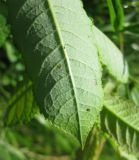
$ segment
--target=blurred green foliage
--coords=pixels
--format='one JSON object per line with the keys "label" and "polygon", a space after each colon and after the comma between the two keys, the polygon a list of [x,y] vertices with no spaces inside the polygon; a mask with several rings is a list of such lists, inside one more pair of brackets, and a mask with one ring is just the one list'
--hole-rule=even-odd
{"label": "blurred green foliage", "polygon": [[[22,83],[23,79],[26,79],[25,68],[23,64],[21,55],[13,41],[12,33],[10,27],[8,23],[7,12],[6,4],[0,0],[0,160],[51,160],[63,160],[72,159],[74,160],[79,149],[79,145],[76,141],[65,134],[61,133],[57,128],[52,127],[50,123],[44,120],[43,116],[38,115],[29,123],[24,125],[14,126],[16,127],[5,128],[3,124],[3,117],[5,113],[7,101],[18,88],[18,84]],[[116,45],[120,47],[129,63],[130,77],[130,83],[126,86],[115,84],[118,86],[116,92],[122,96],[126,96],[134,101],[139,106],[139,0],[123,0],[121,4],[122,9],[122,16],[124,11],[124,20],[119,18],[121,16],[117,15],[112,16],[112,12],[115,14],[110,8],[110,5],[108,5],[106,0],[83,0],[85,9],[90,17],[93,18],[94,23],[114,41]],[[128,156],[124,153],[119,153],[116,149],[112,149],[110,142],[106,142],[106,144],[99,160],[136,160],[136,158],[132,156]],[[105,77],[107,74],[103,76],[103,81],[106,82]],[[117,12],[120,10],[114,10]],[[115,9],[114,2],[113,4]]]}

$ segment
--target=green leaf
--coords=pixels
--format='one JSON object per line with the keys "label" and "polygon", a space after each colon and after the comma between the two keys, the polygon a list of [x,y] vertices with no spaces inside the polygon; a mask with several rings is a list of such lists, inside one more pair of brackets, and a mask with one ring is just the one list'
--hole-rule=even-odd
{"label": "green leaf", "polygon": [[138,160],[138,158],[134,155],[126,153],[128,152],[122,151],[122,150],[121,148],[120,155],[122,158],[122,160]]}
{"label": "green leaf", "polygon": [[115,29],[116,15],[112,1],[113,0],[107,0],[107,3],[108,5],[110,18],[113,29],[114,31]]}
{"label": "green leaf", "polygon": [[112,137],[116,139],[119,145],[120,144],[121,145],[123,149],[138,156],[139,154],[139,107],[138,107],[133,103],[130,101],[117,97],[113,97],[109,96],[111,97],[107,97],[104,102],[104,106],[103,110],[101,114],[101,119],[102,129],[112,136]]}
{"label": "green leaf", "polygon": [[118,81],[125,83],[128,81],[128,67],[126,61],[125,61],[123,56],[119,49],[115,46],[111,40],[100,31],[97,27],[93,26],[93,35],[95,38],[94,43],[95,43],[98,50],[101,62],[106,66],[111,75],[115,77]]}
{"label": "green leaf", "polygon": [[130,92],[130,97],[136,105],[139,105],[139,86],[138,88],[134,87]]}
{"label": "green leaf", "polygon": [[20,87],[17,91],[10,99],[6,107],[7,109],[7,111],[5,115],[5,125],[13,125],[30,121],[34,116],[35,112],[36,114],[38,110],[38,108],[33,98],[32,90],[32,86],[31,82],[27,82],[29,83],[25,83],[22,87]]}
{"label": "green leaf", "polygon": [[[8,41],[6,41],[4,45],[4,50],[5,48],[8,59],[11,63],[13,63],[17,61],[18,57],[16,53],[18,53],[18,51],[16,49],[13,45],[13,44]],[[20,54],[18,54],[18,55],[19,55]]]}
{"label": "green leaf", "polygon": [[84,10],[80,0],[21,0],[23,1],[15,0],[9,0],[8,6],[15,37],[18,44],[24,54],[23,54],[26,64],[28,72],[33,82],[34,93],[36,101],[40,107],[43,114],[55,125],[61,128],[65,131],[73,135],[79,139],[80,143],[84,146],[88,134],[92,128],[101,109],[103,96],[101,81],[101,69],[97,53],[97,50],[93,42],[91,22]]}
{"label": "green leaf", "polygon": [[123,30],[124,26],[124,11],[123,9],[121,0],[114,0],[116,1],[111,0],[107,0],[107,2],[109,10],[110,17],[112,26],[114,31],[119,31]]}
{"label": "green leaf", "polygon": [[0,47],[3,45],[7,38],[9,34],[9,27],[7,26],[5,17],[2,15],[0,15]]}
{"label": "green leaf", "polygon": [[115,5],[116,10],[115,8],[115,10],[117,14],[117,27],[120,32],[124,27],[124,12],[121,0],[117,0],[113,2],[116,2],[114,3]]}
{"label": "green leaf", "polygon": [[1,140],[0,141],[0,159],[3,160],[26,160],[26,158],[24,154],[16,148],[10,144],[5,141]]}

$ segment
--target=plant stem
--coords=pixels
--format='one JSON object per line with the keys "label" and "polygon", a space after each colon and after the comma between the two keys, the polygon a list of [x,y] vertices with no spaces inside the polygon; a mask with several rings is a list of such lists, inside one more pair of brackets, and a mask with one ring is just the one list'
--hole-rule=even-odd
{"label": "plant stem", "polygon": [[69,160],[69,157],[67,156],[48,156],[37,153],[32,151],[25,148],[23,148],[22,150],[21,148],[22,153],[28,157],[33,159],[46,160]]}
{"label": "plant stem", "polygon": [[100,131],[95,128],[91,131],[91,132],[86,143],[84,150],[82,152],[81,150],[78,152],[76,160],[98,160],[102,151],[104,145],[106,141],[106,137],[105,139],[100,133]]}
{"label": "plant stem", "polygon": [[122,32],[119,33],[119,37],[120,49],[121,51],[124,55],[124,33]]}
{"label": "plant stem", "polygon": [[93,155],[92,160],[98,160],[100,156],[103,149],[104,145],[106,141],[106,139],[102,138],[100,142],[97,144],[95,149],[94,156]]}

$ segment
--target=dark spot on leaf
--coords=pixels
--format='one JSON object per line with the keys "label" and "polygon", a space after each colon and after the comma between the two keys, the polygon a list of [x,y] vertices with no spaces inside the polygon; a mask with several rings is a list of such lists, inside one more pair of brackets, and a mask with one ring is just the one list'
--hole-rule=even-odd
{"label": "dark spot on leaf", "polygon": [[88,108],[85,110],[88,112],[91,110]]}

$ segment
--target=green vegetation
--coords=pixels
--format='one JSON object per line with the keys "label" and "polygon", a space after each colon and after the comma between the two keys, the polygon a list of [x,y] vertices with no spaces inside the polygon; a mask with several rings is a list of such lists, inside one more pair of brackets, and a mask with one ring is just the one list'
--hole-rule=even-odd
{"label": "green vegetation", "polygon": [[92,0],[83,0],[83,5],[81,0],[1,0],[0,3],[0,121],[0,160],[103,160],[138,160],[139,156],[139,78],[139,28],[139,4],[138,0],[127,1],[117,0]]}

